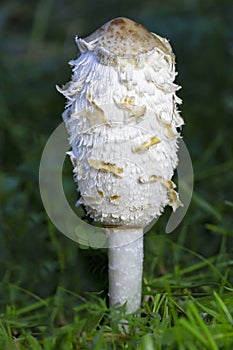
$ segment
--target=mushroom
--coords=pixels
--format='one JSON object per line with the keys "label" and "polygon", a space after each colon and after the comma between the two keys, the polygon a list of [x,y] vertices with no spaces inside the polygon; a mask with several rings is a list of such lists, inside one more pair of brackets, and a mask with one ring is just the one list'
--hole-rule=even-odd
{"label": "mushroom", "polygon": [[58,90],[67,98],[67,104],[63,116],[69,135],[69,140],[72,150],[69,154],[74,167],[74,176],[80,196],[77,205],[83,204],[89,217],[98,223],[102,223],[108,237],[109,257],[109,295],[110,305],[126,304],[126,313],[135,312],[140,308],[143,258],[143,234],[151,223],[161,215],[166,205],[170,205],[174,211],[181,204],[174,184],[171,180],[178,163],[178,140],[180,136],[178,129],[183,123],[176,106],[182,102],[176,95],[179,86],[174,83],[175,75],[175,58],[168,40],[150,32],[142,25],[126,18],[116,18],[106,23],[89,36],[83,39],[76,37],[76,42],[81,54],[77,59],[70,61],[73,71],[71,81]]}

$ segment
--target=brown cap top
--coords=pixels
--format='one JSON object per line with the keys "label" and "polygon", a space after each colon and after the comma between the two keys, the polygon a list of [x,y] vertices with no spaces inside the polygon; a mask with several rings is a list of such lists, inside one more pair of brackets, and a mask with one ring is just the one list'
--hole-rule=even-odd
{"label": "brown cap top", "polygon": [[121,17],[112,20],[103,25],[89,36],[84,39],[87,43],[95,41],[97,46],[102,47],[111,53],[120,56],[137,56],[141,54],[145,54],[151,51],[155,48],[159,48],[161,50],[165,53],[169,54],[171,53],[167,46],[160,37],[156,35],[149,32],[144,26],[129,19]]}

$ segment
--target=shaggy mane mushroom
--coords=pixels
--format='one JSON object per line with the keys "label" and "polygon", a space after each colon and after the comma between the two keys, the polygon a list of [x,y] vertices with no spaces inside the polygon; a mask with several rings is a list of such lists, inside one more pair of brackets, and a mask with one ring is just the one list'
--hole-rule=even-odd
{"label": "shaggy mane mushroom", "polygon": [[166,205],[171,205],[174,211],[181,204],[172,179],[178,160],[177,154],[179,134],[178,129],[183,123],[176,106],[182,102],[176,95],[179,86],[174,83],[175,75],[175,59],[169,42],[158,35],[149,32],[144,26],[126,18],[117,18],[108,22],[84,39],[75,37],[81,55],[70,62],[73,72],[71,81],[58,90],[67,98],[67,104],[63,117],[70,136],[69,140],[72,147],[70,154],[74,167],[74,176],[80,196],[78,203],[84,206],[88,215],[96,222],[102,223],[106,230],[109,241],[109,295],[110,305],[126,303],[126,313],[135,312],[140,308],[143,258],[143,232],[148,225],[160,216]]}

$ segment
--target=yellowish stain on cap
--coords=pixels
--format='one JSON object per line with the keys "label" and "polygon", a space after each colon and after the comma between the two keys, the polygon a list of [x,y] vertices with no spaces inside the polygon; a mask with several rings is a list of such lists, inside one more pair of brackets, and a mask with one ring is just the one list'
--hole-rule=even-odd
{"label": "yellowish stain on cap", "polygon": [[121,168],[116,167],[116,164],[102,161],[101,160],[91,159],[89,157],[88,161],[89,165],[95,169],[97,170],[101,170],[102,172],[106,172],[113,173],[115,176],[120,177],[123,172],[123,169]]}

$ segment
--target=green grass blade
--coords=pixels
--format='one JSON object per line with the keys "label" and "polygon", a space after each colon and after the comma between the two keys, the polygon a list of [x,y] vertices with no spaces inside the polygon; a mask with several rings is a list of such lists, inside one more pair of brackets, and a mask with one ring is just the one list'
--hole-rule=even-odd
{"label": "green grass blade", "polygon": [[233,325],[233,318],[231,314],[226,305],[217,293],[218,292],[214,291],[214,296],[216,300],[217,305],[218,305],[220,310],[222,310],[222,311],[225,315],[228,321]]}

